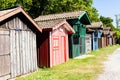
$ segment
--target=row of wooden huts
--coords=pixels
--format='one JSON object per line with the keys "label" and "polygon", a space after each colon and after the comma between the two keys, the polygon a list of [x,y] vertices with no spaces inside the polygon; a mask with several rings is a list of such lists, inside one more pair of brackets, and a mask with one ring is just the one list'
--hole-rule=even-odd
{"label": "row of wooden huts", "polygon": [[[113,31],[111,31],[111,27],[103,27],[103,26],[102,22],[95,22],[91,23],[91,25],[87,25],[86,38],[86,52],[90,52],[91,50],[95,50],[105,47],[109,45],[114,45],[115,43],[115,32]],[[87,48],[88,45],[93,45],[88,47]]]}
{"label": "row of wooden huts", "polygon": [[65,62],[69,60],[69,58],[73,58],[79,56],[96,49],[104,47],[108,45],[112,45],[115,44],[114,37],[114,32],[110,31],[110,28],[103,28],[102,24],[101,22],[95,23],[91,23],[91,22],[88,15],[86,11],[82,11],[70,12],[58,14],[53,14],[41,16],[33,20],[21,7],[17,7],[17,8],[2,10],[4,11],[0,11],[0,80],[8,79],[32,72],[37,70],[38,66],[41,67],[51,67]]}

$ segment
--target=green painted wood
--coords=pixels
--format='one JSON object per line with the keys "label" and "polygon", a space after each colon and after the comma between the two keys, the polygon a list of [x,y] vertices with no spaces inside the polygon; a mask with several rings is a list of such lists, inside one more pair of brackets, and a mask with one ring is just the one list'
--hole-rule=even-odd
{"label": "green painted wood", "polygon": [[79,22],[81,21],[73,20],[72,24],[73,22],[73,29],[75,30],[75,34],[72,35],[72,57],[76,57],[80,55],[85,53],[85,41],[86,31],[86,27],[81,23]]}
{"label": "green painted wood", "polygon": [[75,31],[75,34],[73,34],[70,36],[69,37],[69,45],[72,46],[68,48],[70,48],[69,53],[70,51],[70,57],[73,58],[83,54],[85,54],[85,44],[86,30],[86,26],[84,25],[91,24],[91,22],[86,12],[82,14],[76,19],[67,20],[68,22],[72,27]]}

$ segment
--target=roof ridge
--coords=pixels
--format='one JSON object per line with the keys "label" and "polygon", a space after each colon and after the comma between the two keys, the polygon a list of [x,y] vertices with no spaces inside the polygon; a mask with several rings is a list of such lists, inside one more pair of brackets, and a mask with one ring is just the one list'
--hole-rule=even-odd
{"label": "roof ridge", "polygon": [[[77,10],[75,11],[71,11],[58,13],[54,13],[50,14],[40,15],[41,16],[46,16],[51,15],[55,15],[67,13],[78,12],[82,11],[81,12],[86,10]],[[39,17],[39,16],[38,15],[38,17]]]}
{"label": "roof ridge", "polygon": [[[73,18],[77,16],[78,18],[78,15],[80,15],[80,13],[86,12],[82,10],[80,10],[78,11],[66,12],[53,14],[43,15],[41,15],[36,18],[35,17],[35,21],[43,21],[48,20],[61,19],[69,18],[73,17]],[[68,15],[70,14],[76,14],[74,15]],[[78,13],[79,13],[79,14],[78,14]]]}

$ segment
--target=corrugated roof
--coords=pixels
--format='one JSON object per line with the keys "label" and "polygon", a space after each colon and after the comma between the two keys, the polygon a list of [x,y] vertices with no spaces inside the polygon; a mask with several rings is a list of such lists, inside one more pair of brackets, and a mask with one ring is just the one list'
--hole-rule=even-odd
{"label": "corrugated roof", "polygon": [[35,21],[44,21],[49,20],[62,19],[73,19],[77,18],[82,14],[86,12],[84,11],[76,11],[74,12],[69,12],[56,14],[52,14],[40,16],[35,19]]}
{"label": "corrugated roof", "polygon": [[42,29],[52,28],[59,24],[60,23],[64,21],[64,19],[60,19],[56,20],[52,20],[42,21],[38,21],[38,24],[41,25]]}
{"label": "corrugated roof", "polygon": [[103,26],[102,22],[95,22],[91,23],[91,25],[87,25],[87,28],[103,28]]}
{"label": "corrugated roof", "polygon": [[117,32],[114,31],[110,31],[110,35],[112,36]]}
{"label": "corrugated roof", "polygon": [[43,31],[42,30],[36,22],[21,8],[22,7],[19,7],[15,8],[6,10],[0,11],[0,22],[10,17],[15,15],[16,14],[21,13],[35,26],[39,31]]}
{"label": "corrugated roof", "polygon": [[104,27],[103,30],[110,30],[112,28],[110,27]]}

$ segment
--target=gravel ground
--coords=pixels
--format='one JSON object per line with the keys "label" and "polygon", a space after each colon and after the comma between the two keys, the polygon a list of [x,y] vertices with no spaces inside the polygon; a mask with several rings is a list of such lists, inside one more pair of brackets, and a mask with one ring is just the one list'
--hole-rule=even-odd
{"label": "gravel ground", "polygon": [[104,72],[103,73],[99,75],[97,80],[120,80],[120,48],[119,48],[115,51],[114,52],[114,53],[107,58],[109,59],[105,62],[104,63]]}

